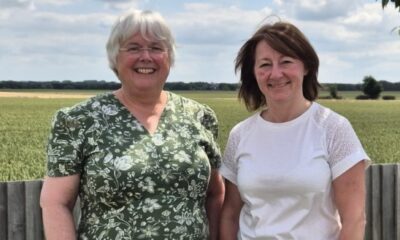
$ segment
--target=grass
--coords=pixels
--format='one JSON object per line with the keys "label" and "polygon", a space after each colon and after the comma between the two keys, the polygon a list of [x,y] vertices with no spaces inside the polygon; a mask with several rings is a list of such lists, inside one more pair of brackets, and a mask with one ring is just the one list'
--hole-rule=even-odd
{"label": "grass", "polygon": [[399,147],[400,137],[400,130],[398,127],[400,124],[400,101],[382,101],[366,100],[358,101],[354,100],[346,101],[333,101],[325,100],[320,102],[324,105],[336,111],[349,119],[368,154],[375,162],[384,163],[400,162],[400,151]]}
{"label": "grass", "polygon": [[18,92],[25,93],[23,92],[36,93],[53,93],[72,94],[72,95],[79,94],[98,94],[103,92],[107,92],[107,90],[84,90],[64,89],[0,89],[0,92]]}
{"label": "grass", "polygon": [[[0,181],[23,180],[42,178],[45,173],[46,158],[45,153],[45,148],[49,132],[51,119],[55,111],[62,107],[71,106],[84,99],[51,99],[29,98],[0,98]],[[352,124],[368,154],[377,163],[400,162],[400,149],[398,145],[400,141],[400,129],[396,126],[400,125],[400,101],[366,100],[361,101],[351,100],[319,100],[320,103],[347,117]],[[237,101],[235,92],[177,92],[177,93],[206,104],[213,108],[218,116],[220,129],[218,141],[222,149],[224,148],[230,129],[237,123],[251,114]],[[99,92],[91,92],[95,94]]]}
{"label": "grass", "polygon": [[53,99],[10,98],[0,98],[0,156],[0,181],[9,180],[18,180],[42,178],[44,173],[45,158],[44,151],[52,116],[56,110],[64,106],[68,106],[79,100]]}

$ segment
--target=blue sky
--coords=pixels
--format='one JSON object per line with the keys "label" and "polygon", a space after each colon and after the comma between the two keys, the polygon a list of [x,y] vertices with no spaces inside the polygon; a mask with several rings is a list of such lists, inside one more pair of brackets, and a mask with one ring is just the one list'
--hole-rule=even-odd
{"label": "blue sky", "polygon": [[320,67],[319,80],[323,83],[361,83],[364,76],[371,75],[377,79],[395,82],[400,81],[398,73],[400,62],[400,36],[390,32],[396,26],[400,26],[400,13],[390,4],[383,11],[379,1],[371,0],[272,0],[266,1],[232,0],[189,0],[25,0],[0,0],[0,80],[32,80],[37,81],[60,80],[80,81],[90,79],[119,81],[108,67],[105,46],[111,26],[117,15],[131,8],[156,10],[162,14],[172,29],[177,43],[177,54],[175,66],[171,70],[168,81],[193,82],[197,81],[234,83],[238,82],[238,78],[234,73],[234,59],[239,48],[267,16],[277,15],[282,19],[296,24],[307,36],[315,48],[320,58]]}

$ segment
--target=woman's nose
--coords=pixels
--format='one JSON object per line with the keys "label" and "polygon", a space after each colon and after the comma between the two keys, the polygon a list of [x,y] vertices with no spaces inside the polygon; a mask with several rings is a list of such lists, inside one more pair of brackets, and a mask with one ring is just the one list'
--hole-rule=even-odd
{"label": "woman's nose", "polygon": [[279,78],[283,76],[282,68],[278,65],[273,65],[271,69],[271,72],[270,77],[273,78]]}
{"label": "woman's nose", "polygon": [[148,49],[142,49],[139,53],[139,59],[142,60],[151,60],[151,58],[150,53]]}

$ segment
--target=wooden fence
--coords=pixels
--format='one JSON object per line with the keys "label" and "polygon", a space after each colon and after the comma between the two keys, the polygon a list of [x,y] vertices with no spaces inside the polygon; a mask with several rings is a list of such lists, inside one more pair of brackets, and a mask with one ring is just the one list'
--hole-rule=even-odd
{"label": "wooden fence", "polygon": [[[400,164],[373,164],[367,170],[366,187],[367,191],[366,216],[367,214],[366,235],[365,240],[393,240],[400,239]],[[41,179],[32,181],[6,182],[0,183],[0,240],[40,240],[44,239],[41,211],[39,204],[39,199],[42,183]],[[76,222],[79,217],[79,203],[77,203],[74,212]]]}

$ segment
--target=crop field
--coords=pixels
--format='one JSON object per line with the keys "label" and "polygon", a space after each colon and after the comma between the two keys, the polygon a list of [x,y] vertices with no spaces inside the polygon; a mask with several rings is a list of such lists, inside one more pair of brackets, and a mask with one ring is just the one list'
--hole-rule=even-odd
{"label": "crop field", "polygon": [[[99,92],[99,91],[74,92],[70,91],[46,92],[35,91],[36,95],[30,95],[31,92],[25,91],[14,96],[0,97],[0,181],[25,180],[43,178],[45,171],[46,158],[45,149],[52,117],[56,110],[60,108],[73,105]],[[400,127],[400,100],[388,101],[379,100],[375,101],[368,100],[358,101],[352,99],[348,92],[344,100],[319,100],[318,102],[332,109],[348,118],[352,124],[367,152],[374,162],[379,163],[400,162]],[[243,105],[239,103],[234,92],[177,92],[180,94],[206,104],[213,108],[218,116],[220,129],[218,141],[222,149],[224,149],[230,129],[238,122],[250,115]],[[396,99],[400,99],[399,93],[385,94],[386,95],[395,95]],[[351,96],[355,96],[359,94],[354,92]]]}

